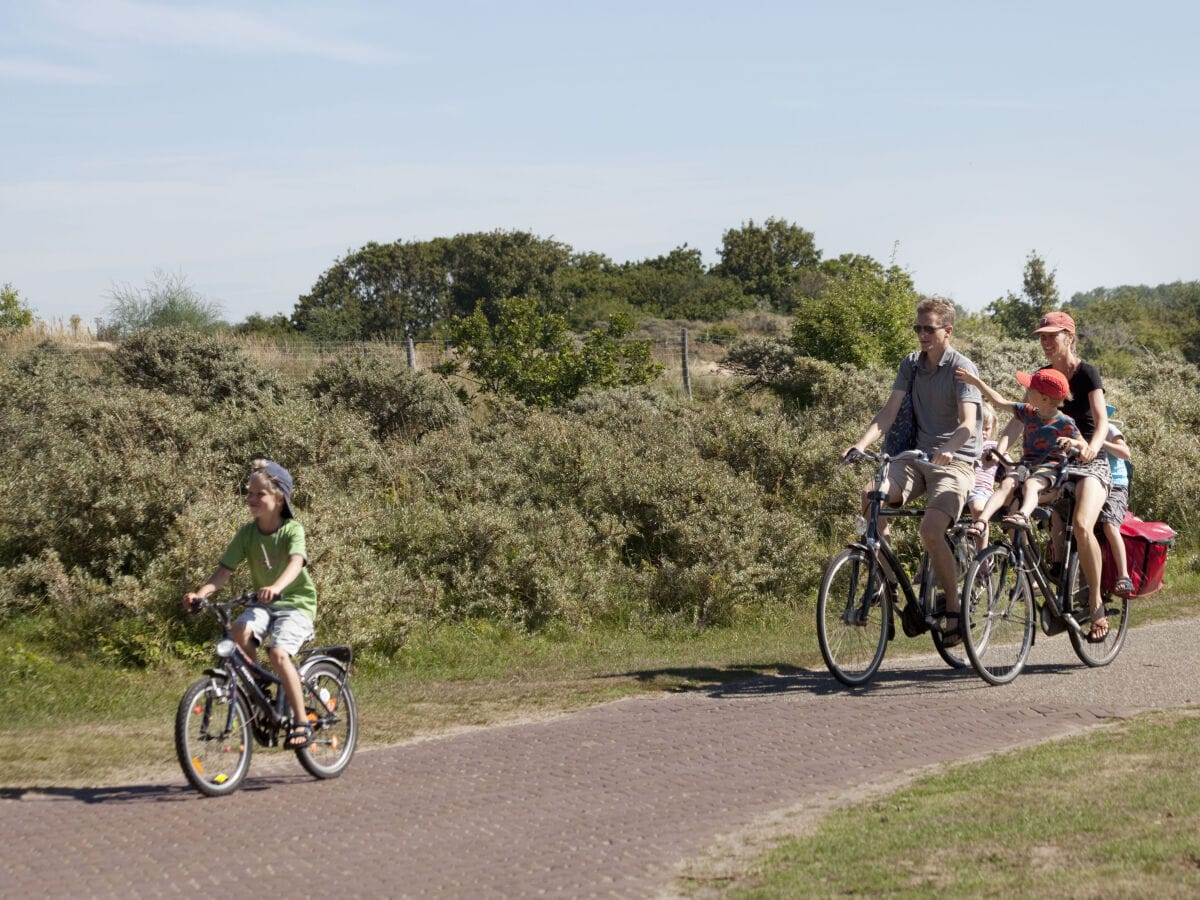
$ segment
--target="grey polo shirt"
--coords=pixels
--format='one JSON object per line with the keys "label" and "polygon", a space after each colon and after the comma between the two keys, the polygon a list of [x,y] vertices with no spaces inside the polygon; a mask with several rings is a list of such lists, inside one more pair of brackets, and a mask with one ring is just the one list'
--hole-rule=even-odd
{"label": "grey polo shirt", "polygon": [[[913,404],[918,430],[917,448],[932,455],[959,426],[958,403],[962,401],[974,403],[981,408],[982,397],[978,388],[973,385],[957,382],[954,369],[961,367],[977,375],[977,369],[971,360],[950,346],[945,352],[939,364],[932,369],[921,365],[923,351],[915,351],[902,360],[892,390],[907,391],[910,378],[915,366],[915,377],[913,381]],[[982,415],[977,411],[975,430],[968,440],[955,454],[956,458],[974,463],[980,455],[982,443],[981,437]]]}

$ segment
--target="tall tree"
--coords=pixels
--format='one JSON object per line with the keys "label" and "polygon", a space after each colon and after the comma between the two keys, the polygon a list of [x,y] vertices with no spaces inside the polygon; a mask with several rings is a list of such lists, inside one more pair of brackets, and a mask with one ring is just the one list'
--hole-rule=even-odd
{"label": "tall tree", "polygon": [[1005,297],[998,298],[985,309],[985,314],[990,315],[1007,336],[1016,338],[1026,336],[1036,327],[1039,320],[1046,313],[1059,307],[1060,300],[1053,269],[1048,271],[1044,260],[1033,249],[1027,257],[1023,274],[1023,288],[1021,296],[1008,292]]}
{"label": "tall tree", "polygon": [[320,276],[309,293],[300,297],[292,315],[292,320],[298,330],[318,340],[359,340],[383,336],[425,336],[435,324],[447,316],[451,308],[450,272],[447,262],[448,248],[445,238],[422,242],[369,243],[357,251],[346,255]]}
{"label": "tall tree", "polygon": [[300,297],[291,317],[297,329],[317,339],[337,340],[406,335],[413,337],[428,336],[453,315],[470,315],[482,301],[485,315],[494,318],[496,302],[508,296],[532,297],[544,311],[560,311],[569,298],[559,287],[559,272],[572,257],[569,246],[525,232],[496,230],[414,242],[370,243],[342,258],[320,276],[309,293]]}
{"label": "tall tree", "polygon": [[743,293],[737,280],[719,277],[707,271],[702,261],[700,250],[683,244],[669,253],[625,266],[621,285],[624,296],[632,305],[652,315],[670,319],[693,319],[716,321],[726,316],[730,311],[751,308],[755,298]]}
{"label": "tall tree", "polygon": [[572,258],[573,251],[568,245],[523,231],[495,231],[460,234],[446,241],[453,315],[471,315],[481,301],[485,315],[495,322],[499,300],[519,296],[533,299],[543,312],[565,313],[567,296],[561,287],[560,276]]}
{"label": "tall tree", "polygon": [[814,292],[822,280],[818,271],[822,253],[815,247],[814,234],[783,219],[768,218],[761,227],[750,219],[739,228],[725,231],[720,251],[720,261],[713,269],[715,275],[736,279],[745,293],[758,297],[779,311],[789,311],[800,297]]}

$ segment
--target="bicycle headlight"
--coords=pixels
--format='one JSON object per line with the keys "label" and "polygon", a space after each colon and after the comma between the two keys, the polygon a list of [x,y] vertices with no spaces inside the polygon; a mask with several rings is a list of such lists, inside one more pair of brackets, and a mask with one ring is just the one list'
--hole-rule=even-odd
{"label": "bicycle headlight", "polygon": [[231,638],[223,638],[218,643],[216,649],[217,655],[224,659],[232,657],[236,649],[236,644]]}

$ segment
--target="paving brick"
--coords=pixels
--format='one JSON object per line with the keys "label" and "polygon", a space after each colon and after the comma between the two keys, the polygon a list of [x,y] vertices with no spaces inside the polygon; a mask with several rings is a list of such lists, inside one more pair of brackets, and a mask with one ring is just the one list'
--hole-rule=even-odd
{"label": "paving brick", "polygon": [[[206,799],[179,784],[119,786],[108,790],[50,792],[0,800],[0,896],[157,896],[212,894],[236,898],[265,894],[413,897],[645,897],[667,889],[681,861],[701,853],[720,837],[751,826],[765,816],[939,763],[1053,738],[1141,708],[1196,702],[1196,677],[1186,653],[1176,661],[1152,653],[1141,663],[1137,639],[1154,631],[1136,631],[1117,664],[1097,671],[1070,665],[1069,646],[1050,682],[1028,673],[1006,688],[986,688],[969,672],[950,672],[934,657],[886,666],[875,685],[855,692],[838,689],[824,671],[758,679],[715,690],[624,700],[546,721],[497,727],[359,753],[342,779],[317,783],[301,773],[250,775],[243,790],[227,798]],[[1183,693],[1158,694],[1149,687],[1185,679]],[[1138,685],[1138,666],[1154,665],[1153,677]]]}

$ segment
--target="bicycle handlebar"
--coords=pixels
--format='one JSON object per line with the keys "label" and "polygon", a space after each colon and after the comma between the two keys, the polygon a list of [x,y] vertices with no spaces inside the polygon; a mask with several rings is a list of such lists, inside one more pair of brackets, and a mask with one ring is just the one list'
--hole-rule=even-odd
{"label": "bicycle handlebar", "polygon": [[925,452],[915,449],[902,452],[891,456],[881,453],[873,453],[855,448],[851,448],[842,459],[842,465],[848,465],[861,459],[873,462],[919,459],[928,460],[928,456]]}
{"label": "bicycle handlebar", "polygon": [[199,598],[191,605],[189,612],[196,614],[208,609],[228,610],[240,605],[246,605],[257,601],[257,590],[245,592],[229,600],[222,602],[213,601],[209,598]]}

